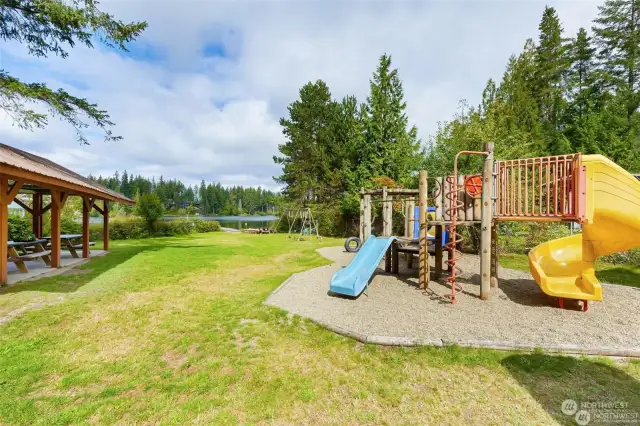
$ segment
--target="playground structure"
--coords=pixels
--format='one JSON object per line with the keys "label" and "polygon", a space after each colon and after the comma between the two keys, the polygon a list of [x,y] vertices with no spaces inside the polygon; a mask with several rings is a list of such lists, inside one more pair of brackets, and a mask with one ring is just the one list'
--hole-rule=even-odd
{"label": "playground structure", "polygon": [[307,207],[301,207],[294,209],[288,208],[284,210],[272,232],[277,232],[278,229],[283,217],[287,220],[288,233],[287,238],[295,238],[298,240],[302,240],[306,237],[315,235],[316,239],[321,239],[318,230],[317,222],[313,216],[311,209]]}
{"label": "playground structure", "polygon": [[[566,298],[583,300],[583,310],[587,310],[589,300],[602,300],[602,289],[594,274],[594,263],[597,257],[640,246],[640,180],[603,156],[574,154],[535,158],[493,161],[493,143],[486,143],[482,152],[464,151],[455,156],[453,175],[429,180],[426,171],[420,171],[419,189],[387,189],[361,192],[361,239],[367,242],[371,234],[371,214],[374,196],[381,196],[383,227],[380,243],[363,246],[352,263],[372,263],[379,257],[370,251],[385,249],[385,271],[398,273],[399,253],[418,254],[420,289],[426,289],[430,281],[429,246],[434,245],[436,279],[442,274],[443,252],[447,251],[447,269],[451,303],[455,303],[458,289],[456,261],[463,255],[458,249],[461,238],[457,227],[480,224],[481,233],[480,256],[480,299],[489,299],[491,287],[498,287],[497,222],[502,221],[559,221],[581,223],[583,233],[540,244],[529,252],[529,262],[532,275],[544,293],[558,298],[561,308]],[[364,289],[371,275],[361,268],[355,276],[343,271],[332,279],[330,290],[343,294],[341,288]],[[458,172],[458,159],[468,155],[484,156],[482,175],[461,176]],[[406,207],[405,236],[392,237],[392,202],[404,201]],[[418,194],[419,218],[414,218],[412,206]],[[434,182],[436,188],[432,197],[427,196],[430,182]],[[429,201],[433,201],[434,216],[428,219]],[[419,223],[419,236],[411,232],[414,221]],[[446,229],[448,240],[443,248],[443,235]],[[430,239],[427,230],[432,227],[433,235]]]}

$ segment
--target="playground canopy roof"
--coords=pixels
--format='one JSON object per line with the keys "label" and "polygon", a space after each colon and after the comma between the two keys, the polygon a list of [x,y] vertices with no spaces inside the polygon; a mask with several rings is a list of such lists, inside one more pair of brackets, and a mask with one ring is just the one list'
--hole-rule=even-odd
{"label": "playground canopy roof", "polygon": [[4,144],[0,144],[0,175],[5,176],[11,180],[24,182],[19,193],[38,193],[49,194],[52,187],[66,192],[70,195],[85,195],[99,199],[133,205],[134,201],[116,192],[102,186],[66,168],[47,159],[18,149]]}

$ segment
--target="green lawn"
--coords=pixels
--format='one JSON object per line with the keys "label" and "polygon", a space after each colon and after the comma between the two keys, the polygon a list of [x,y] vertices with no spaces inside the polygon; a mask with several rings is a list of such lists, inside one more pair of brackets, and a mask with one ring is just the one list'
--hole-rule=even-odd
{"label": "green lawn", "polygon": [[267,295],[292,273],[327,263],[314,251],[318,246],[342,244],[342,240],[296,242],[279,235],[216,234],[180,238],[117,242],[108,256],[91,260],[80,273],[49,278],[0,290],[0,315],[5,322],[0,332],[0,423],[34,425],[77,424],[487,424],[574,424],[560,412],[562,400],[625,401],[640,412],[640,363],[605,360],[456,348],[392,348],[364,345],[262,304]]}
{"label": "green lawn", "polygon": [[[640,265],[636,266],[632,265],[615,265],[602,262],[596,262],[596,275],[599,280],[603,282],[636,287],[640,287]],[[501,266],[508,268],[529,271],[528,259],[526,254],[501,254],[500,261]]]}

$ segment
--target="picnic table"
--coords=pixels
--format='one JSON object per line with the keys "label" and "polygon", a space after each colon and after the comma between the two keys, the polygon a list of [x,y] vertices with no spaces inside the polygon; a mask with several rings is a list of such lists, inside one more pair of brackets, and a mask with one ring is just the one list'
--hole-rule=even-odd
{"label": "picnic table", "polygon": [[[82,234],[63,234],[60,236],[61,240],[61,248],[69,250],[73,258],[80,258],[76,250],[82,250],[83,246],[81,241],[77,243],[77,240],[82,240]],[[96,245],[94,242],[90,242],[89,245],[90,246]],[[42,237],[50,241],[51,237]]]}
{"label": "picnic table", "polygon": [[[47,241],[44,239],[39,239],[39,240],[20,242],[8,241],[8,260],[13,261],[22,273],[28,273],[28,268],[24,262],[34,260],[41,258],[47,266],[51,266],[50,251],[45,249],[44,245]],[[27,252],[28,248],[33,250]]]}

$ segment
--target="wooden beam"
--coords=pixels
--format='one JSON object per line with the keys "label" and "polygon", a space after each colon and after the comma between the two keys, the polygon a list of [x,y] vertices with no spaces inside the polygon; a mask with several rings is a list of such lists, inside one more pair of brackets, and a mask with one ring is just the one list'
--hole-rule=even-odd
{"label": "wooden beam", "polygon": [[61,215],[61,193],[57,190],[51,190],[51,241],[51,268],[57,268],[61,267],[61,221],[60,223]]}
{"label": "wooden beam", "polygon": [[45,214],[45,213],[51,209],[52,204],[50,202],[49,204],[41,209],[41,215]]}
{"label": "wooden beam", "polygon": [[2,167],[2,175],[12,180],[21,180],[27,182],[33,183],[59,191],[63,191],[80,195],[87,195],[102,199],[106,199],[110,201],[120,202],[126,204],[133,205],[134,203],[123,198],[115,197],[107,193],[78,184],[43,175],[16,167],[4,164]]}
{"label": "wooden beam", "polygon": [[103,249],[106,251],[110,250],[109,249],[109,208],[108,201],[104,200],[103,217]]}
{"label": "wooden beam", "polygon": [[89,223],[92,201],[88,196],[82,197],[83,201],[82,231],[82,258],[88,258],[90,253],[89,248],[90,238],[90,230]]}
{"label": "wooden beam", "polygon": [[61,209],[65,205],[69,195],[68,192],[62,192],[60,196],[60,205]]}
{"label": "wooden beam", "polygon": [[7,201],[6,195],[9,191],[8,178],[0,177],[0,285],[6,285],[8,277],[8,217],[9,213],[8,208],[9,203]]}
{"label": "wooden beam", "polygon": [[15,198],[13,201],[21,207],[30,214],[34,215],[33,214],[33,209],[31,208],[23,202],[18,198]]}
{"label": "wooden beam", "polygon": [[105,215],[104,210],[99,207],[95,204],[95,200],[92,205],[95,210],[99,212],[103,217]]}
{"label": "wooden beam", "polygon": [[21,189],[25,182],[24,180],[16,180],[7,194],[8,195],[8,199],[12,201],[15,199],[18,194],[19,190]]}

